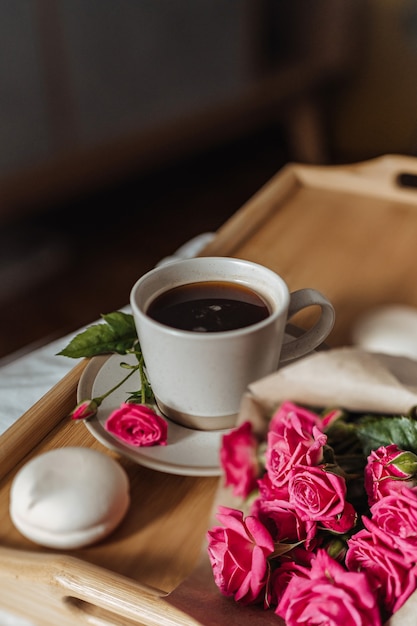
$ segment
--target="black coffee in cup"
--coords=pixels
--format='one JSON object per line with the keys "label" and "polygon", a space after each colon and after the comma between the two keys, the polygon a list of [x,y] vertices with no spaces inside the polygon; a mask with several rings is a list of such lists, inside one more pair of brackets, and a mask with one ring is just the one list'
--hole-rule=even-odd
{"label": "black coffee in cup", "polygon": [[185,284],[170,289],[157,296],[150,304],[146,312],[149,317],[165,325],[182,330],[197,332],[219,332],[233,330],[252,325],[268,317],[272,311],[263,297],[247,286],[237,283],[225,281],[203,281]]}

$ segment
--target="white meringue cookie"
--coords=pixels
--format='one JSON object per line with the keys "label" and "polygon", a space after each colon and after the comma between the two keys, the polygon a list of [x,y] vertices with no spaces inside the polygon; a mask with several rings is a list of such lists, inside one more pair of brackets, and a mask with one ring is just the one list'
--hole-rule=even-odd
{"label": "white meringue cookie", "polygon": [[406,305],[386,305],[373,308],[361,316],[356,322],[352,330],[352,339],[354,344],[372,352],[377,352],[417,359],[417,308]]}
{"label": "white meringue cookie", "polygon": [[30,540],[47,547],[63,549],[75,549],[96,542],[111,533],[123,519],[130,505],[129,482],[126,472],[115,460],[105,454],[88,448],[78,447],[66,447],[52,450],[33,458],[22,467],[15,476],[11,486],[9,511],[12,520],[17,529]]}

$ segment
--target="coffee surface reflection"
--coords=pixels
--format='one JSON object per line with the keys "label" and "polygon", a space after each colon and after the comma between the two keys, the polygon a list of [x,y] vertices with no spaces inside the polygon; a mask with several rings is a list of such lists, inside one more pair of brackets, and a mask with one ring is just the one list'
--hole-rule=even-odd
{"label": "coffee surface reflection", "polygon": [[270,308],[264,298],[252,289],[241,284],[224,281],[204,281],[190,283],[169,289],[158,296],[151,302],[146,312],[149,317],[165,325],[182,330],[205,333],[230,331],[252,325],[268,317],[271,312]]}

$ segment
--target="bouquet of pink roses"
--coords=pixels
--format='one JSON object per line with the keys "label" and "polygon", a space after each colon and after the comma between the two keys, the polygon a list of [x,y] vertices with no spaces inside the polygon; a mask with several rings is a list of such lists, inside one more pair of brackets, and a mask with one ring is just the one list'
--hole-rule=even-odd
{"label": "bouquet of pink roses", "polygon": [[379,626],[398,610],[417,587],[417,423],[413,415],[385,416],[351,414],[339,409],[320,413],[290,402],[283,402],[271,418],[266,439],[258,440],[248,420],[224,436],[221,451],[221,462],[227,486],[243,501],[241,510],[220,505],[217,516],[221,525],[208,530],[208,552],[216,584],[222,593],[245,605],[258,604],[275,612],[289,626],[338,625]]}

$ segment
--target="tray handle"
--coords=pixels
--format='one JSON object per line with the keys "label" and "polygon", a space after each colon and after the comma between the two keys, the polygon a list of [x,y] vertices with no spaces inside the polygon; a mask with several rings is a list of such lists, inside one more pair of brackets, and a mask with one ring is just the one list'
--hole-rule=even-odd
{"label": "tray handle", "polygon": [[401,172],[397,175],[396,182],[398,186],[409,189],[415,189],[417,192],[417,173],[412,173],[407,171],[405,172]]}
{"label": "tray handle", "polygon": [[320,166],[295,164],[292,168],[294,173],[303,184],[307,186],[333,190],[340,194],[345,192],[378,198],[388,201],[403,201],[415,205],[417,198],[417,158],[403,155],[387,154],[367,161],[346,165]]}
{"label": "tray handle", "polygon": [[371,160],[354,165],[352,169],[363,174],[371,180],[373,179],[389,186],[393,189],[407,191],[417,191],[417,158],[401,155],[388,154]]}
{"label": "tray handle", "polygon": [[167,593],[138,583],[128,578],[68,555],[35,553],[0,547],[0,560],[2,567],[0,574],[0,584],[7,603],[5,608],[28,619],[37,620],[44,626],[79,626],[95,624],[102,626],[199,626],[199,623],[179,609],[166,602]]}
{"label": "tray handle", "polygon": [[354,173],[365,179],[375,195],[384,194],[388,197],[392,194],[398,195],[399,200],[408,197],[415,202],[415,195],[417,191],[417,158],[408,156],[393,154],[388,154],[349,166],[345,169]]}

